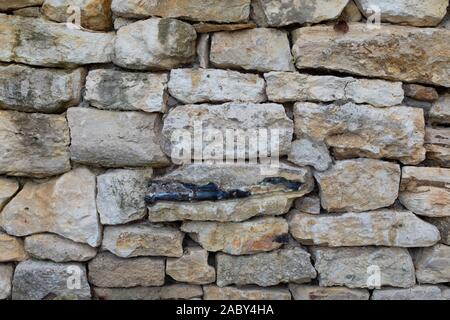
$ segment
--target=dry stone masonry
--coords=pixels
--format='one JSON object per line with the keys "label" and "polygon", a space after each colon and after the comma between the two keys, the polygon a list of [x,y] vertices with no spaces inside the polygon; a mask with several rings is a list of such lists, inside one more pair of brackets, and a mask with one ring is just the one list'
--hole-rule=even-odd
{"label": "dry stone masonry", "polygon": [[152,0],[0,0],[0,300],[59,299],[141,300],[190,299],[221,300],[450,300],[450,0]]}

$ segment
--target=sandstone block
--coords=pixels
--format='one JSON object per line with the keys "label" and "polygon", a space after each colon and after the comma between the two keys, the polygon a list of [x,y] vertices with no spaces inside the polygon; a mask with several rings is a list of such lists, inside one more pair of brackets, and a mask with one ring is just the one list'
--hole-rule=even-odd
{"label": "sandstone block", "polygon": [[368,290],[364,289],[350,289],[346,287],[323,287],[311,285],[304,285],[290,284],[289,288],[292,293],[294,300],[369,300],[370,294]]}
{"label": "sandstone block", "polygon": [[24,248],[23,242],[20,238],[12,237],[7,234],[0,231],[0,262],[20,261],[27,260],[28,256]]}
{"label": "sandstone block", "polygon": [[203,297],[203,291],[201,286],[185,284],[174,284],[170,285],[166,285],[161,287],[145,287],[123,288],[94,288],[95,297],[101,300],[187,300],[199,298]]}
{"label": "sandstone block", "polygon": [[0,300],[7,299],[11,296],[12,284],[13,274],[14,270],[12,265],[6,264],[1,264],[0,267]]}
{"label": "sandstone block", "polygon": [[16,180],[7,178],[0,178],[0,210],[3,208],[16,193],[19,189],[19,184]]}
{"label": "sandstone block", "polygon": [[232,286],[226,287],[220,287],[213,285],[209,285],[207,286],[203,286],[204,295],[203,298],[205,300],[291,300],[291,294],[287,289],[274,287],[272,288],[262,288],[255,286],[236,287]]}
{"label": "sandstone block", "polygon": [[192,284],[206,284],[215,282],[216,278],[215,268],[208,264],[208,252],[199,247],[189,247],[184,250],[183,256],[179,258],[168,258],[166,264],[166,274],[170,276],[175,280],[180,282],[184,282]]}
{"label": "sandstone block", "polygon": [[425,148],[427,152],[426,154],[427,160],[434,165],[437,165],[443,167],[450,168],[450,129],[446,128],[437,128],[427,127],[425,134]]}

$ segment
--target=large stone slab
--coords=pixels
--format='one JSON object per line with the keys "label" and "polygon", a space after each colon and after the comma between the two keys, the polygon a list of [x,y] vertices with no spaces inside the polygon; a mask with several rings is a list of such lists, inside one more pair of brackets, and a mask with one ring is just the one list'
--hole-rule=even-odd
{"label": "large stone slab", "polygon": [[27,260],[28,256],[24,248],[24,244],[22,239],[10,236],[7,234],[0,231],[0,262],[20,261]]}
{"label": "large stone slab", "polygon": [[402,168],[402,176],[400,188],[399,200],[406,208],[419,215],[434,217],[450,217],[450,169],[446,169],[435,167],[412,167],[406,166]]}
{"label": "large stone slab", "polygon": [[158,112],[165,112],[167,109],[167,102],[168,96],[166,90],[168,79],[168,74],[164,73],[144,73],[128,72],[112,69],[97,69],[89,72],[86,82],[86,90],[85,99],[89,102],[91,106],[101,109],[133,111]]}
{"label": "large stone slab", "polygon": [[315,267],[318,273],[319,286],[345,286],[349,288],[373,288],[375,283],[379,281],[378,285],[406,288],[412,287],[415,283],[415,277],[413,261],[407,250],[402,248],[378,248],[374,247],[354,248],[336,248],[314,247],[310,249],[313,257]]}
{"label": "large stone slab", "polygon": [[45,177],[60,174],[70,170],[70,160],[69,147],[70,141],[69,130],[66,119],[63,115],[47,115],[34,113],[30,114],[13,111],[0,111],[0,158],[0,174],[22,176]]}
{"label": "large stone slab", "polygon": [[398,196],[401,171],[399,165],[394,163],[370,159],[361,159],[337,161],[329,170],[322,172],[315,172],[314,176],[319,185],[322,208],[330,212],[343,212],[354,211],[359,212],[372,210],[390,206],[395,202]]}
{"label": "large stone slab", "polygon": [[130,69],[143,70],[152,70],[171,69],[186,63],[193,62],[195,55],[195,47],[196,33],[194,28],[189,24],[178,20],[166,18],[162,19],[156,18],[140,21],[121,27],[117,32],[115,44],[115,53],[113,61],[118,66]]}
{"label": "large stone slab", "polygon": [[171,71],[169,84],[168,85],[171,96],[184,103],[188,104],[210,102],[225,102],[236,101],[253,102],[257,103],[266,101],[265,86],[265,81],[261,76],[254,74],[246,74],[235,71],[211,69],[175,69]]}
{"label": "large stone slab", "polygon": [[364,23],[350,23],[349,32],[344,34],[334,31],[332,26],[316,26],[297,29],[293,33],[293,54],[296,60],[296,66],[300,69],[307,69],[316,68],[349,73],[357,75],[382,78],[401,81],[431,84],[450,87],[450,71],[448,67],[450,60],[450,56],[444,53],[450,51],[450,30],[442,29],[428,29],[399,26],[383,25],[379,28],[370,28]]}
{"label": "large stone slab", "polygon": [[20,65],[12,64],[5,66],[0,66],[0,108],[28,112],[51,113],[61,112],[68,107],[79,104],[86,71],[82,68],[71,70],[47,69],[36,68]]}
{"label": "large stone slab", "polygon": [[442,300],[444,299],[441,288],[437,286],[425,285],[418,285],[411,288],[404,289],[392,288],[386,288],[374,290],[372,295],[371,300],[395,300],[399,301],[418,300]]}
{"label": "large stone slab", "polygon": [[426,127],[425,138],[425,145],[427,161],[434,165],[442,167],[450,168],[450,129],[442,127],[438,128]]}
{"label": "large stone slab", "polygon": [[422,284],[427,283],[435,284],[438,283],[446,283],[450,282],[450,246],[442,244],[438,244],[428,248],[421,248],[416,252],[414,252],[414,262],[416,270],[417,281]]}
{"label": "large stone slab", "polygon": [[429,120],[431,123],[447,125],[450,124],[450,93],[446,93],[446,94],[441,95],[439,99],[435,102],[433,104],[430,110],[429,115]]}
{"label": "large stone slab", "polygon": [[203,296],[202,286],[185,284],[173,284],[171,285],[167,285],[160,287],[145,287],[123,288],[94,288],[94,294],[97,299],[102,300],[184,300],[197,299]]}
{"label": "large stone slab", "polygon": [[253,255],[239,256],[232,256],[220,253],[216,257],[217,279],[217,285],[223,287],[232,284],[240,285],[254,284],[264,287],[276,285],[282,283],[305,283],[316,277],[316,271],[312,265],[310,259],[310,254],[301,248],[293,248],[291,249],[282,249],[267,253],[261,253]]}
{"label": "large stone slab", "polygon": [[42,19],[28,18],[15,15],[6,15],[0,14],[0,23],[5,31],[0,34],[0,43],[2,43],[0,50],[0,61],[22,63],[31,65],[51,67],[63,67],[70,68],[78,65],[98,63],[107,63],[111,62],[114,50],[113,44],[114,38],[114,33],[98,33],[85,31],[74,28],[66,24],[52,22]]}
{"label": "large stone slab", "polygon": [[59,264],[57,263],[33,260],[29,260],[18,264],[15,270],[13,282],[12,299],[17,300],[87,300],[91,298],[90,286],[87,280],[86,267],[80,264],[70,263]]}
{"label": "large stone slab", "polygon": [[294,71],[290,46],[287,34],[285,31],[267,28],[258,28],[232,32],[218,32],[213,34],[211,41],[210,61],[216,67],[226,69],[236,69],[253,70],[261,72],[278,71]]}
{"label": "large stone slab", "polygon": [[208,284],[216,281],[215,267],[208,265],[208,252],[199,247],[186,247],[181,258],[168,258],[166,264],[166,274],[168,275],[178,282],[184,282],[192,284]]}
{"label": "large stone slab", "polygon": [[0,177],[0,211],[4,206],[4,205],[8,203],[10,199],[14,196],[19,189],[19,184],[16,180],[7,178]]}
{"label": "large stone slab", "polygon": [[167,0],[147,1],[143,2],[139,0],[112,0],[112,9],[115,15],[132,18],[143,18],[151,16],[157,16],[179,18],[194,21],[209,21],[229,23],[230,22],[242,22],[248,20],[250,9],[250,0],[228,0],[225,2],[221,0]]}
{"label": "large stone slab", "polygon": [[151,286],[161,286],[164,284],[165,272],[165,261],[161,258],[153,258],[143,257],[124,259],[116,256],[110,253],[101,253],[88,263],[89,277],[89,282],[94,285],[99,287],[114,288],[114,287],[123,288],[142,286],[148,287]]}
{"label": "large stone slab", "polygon": [[294,300],[369,300],[370,294],[368,290],[364,289],[350,289],[346,287],[324,287],[312,285],[304,285],[290,284],[289,288],[292,293]]}
{"label": "large stone slab", "polygon": [[432,246],[440,240],[440,235],[438,229],[432,225],[423,221],[409,211],[398,211],[385,209],[381,210],[358,213],[346,213],[338,215],[312,215],[293,212],[289,218],[289,226],[290,232],[295,239],[301,243],[307,245],[325,245],[330,247],[355,246],[366,246],[370,245],[383,246],[412,247],[423,247]]}
{"label": "large stone slab", "polygon": [[353,103],[348,103],[343,105],[333,104],[324,105],[304,102],[294,104],[295,132],[297,136],[305,135],[317,141],[323,141],[333,149],[335,156],[339,159],[345,158],[366,157],[379,159],[383,158],[399,160],[406,164],[416,164],[421,162],[425,159],[424,138],[425,127],[423,110],[404,106],[385,108],[377,108],[367,105],[357,105]]}
{"label": "large stone slab", "polygon": [[14,270],[12,265],[6,264],[1,264],[0,267],[0,300],[7,299],[11,296],[12,284],[13,274]]}
{"label": "large stone slab", "polygon": [[0,4],[0,10],[3,11],[18,9],[33,6],[37,6],[41,5],[44,1],[45,0],[3,0]]}
{"label": "large stone slab", "polygon": [[17,236],[24,236],[37,233],[48,232],[54,233],[77,242],[86,243],[92,246],[97,246],[101,241],[101,228],[97,214],[95,200],[95,175],[85,168],[77,168],[59,177],[41,182],[28,181],[14,199],[4,208],[0,217],[0,225],[7,233]]}
{"label": "large stone slab", "polygon": [[203,299],[206,300],[291,300],[291,295],[289,291],[285,288],[281,288],[276,287],[270,288],[262,288],[255,286],[233,287],[235,286],[224,287],[220,287],[213,285],[209,285],[207,286],[203,286],[203,290],[204,294]]}
{"label": "large stone slab", "polygon": [[156,114],[151,114],[131,111],[127,112],[106,111],[79,107],[81,108],[71,108],[66,112],[71,134],[71,159],[76,162],[109,167],[144,166],[163,166],[168,164],[168,160],[162,152],[158,140],[158,133],[160,125],[160,117]]}
{"label": "large stone slab", "polygon": [[102,244],[102,248],[107,250],[120,257],[127,258],[141,256],[159,256],[180,257],[183,253],[183,247],[182,245],[184,234],[174,227],[167,227],[158,225],[154,225],[146,223],[139,223],[122,226],[107,226],[104,230],[104,236]]}
{"label": "large stone slab", "polygon": [[363,103],[370,104],[377,107],[382,107],[398,105],[402,103],[404,98],[404,93],[401,82],[393,82],[381,80],[359,79],[348,77],[343,78],[332,76],[315,76],[306,74],[289,72],[272,72],[264,74],[267,84],[267,94],[270,101],[281,103],[295,101],[329,102],[336,101],[351,101],[359,104]]}
{"label": "large stone slab", "polygon": [[264,217],[238,223],[236,222],[227,222],[223,223],[213,222],[184,222],[181,227],[182,231],[189,233],[190,237],[208,251],[213,252],[221,251],[229,254],[236,255],[249,254],[274,250],[281,246],[288,231],[288,226],[284,218]]}

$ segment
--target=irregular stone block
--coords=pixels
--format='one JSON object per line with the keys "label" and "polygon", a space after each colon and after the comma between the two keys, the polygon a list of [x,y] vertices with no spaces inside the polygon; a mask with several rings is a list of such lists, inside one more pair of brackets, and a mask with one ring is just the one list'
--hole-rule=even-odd
{"label": "irregular stone block", "polygon": [[112,225],[123,224],[144,218],[147,212],[146,205],[144,199],[146,192],[148,181],[153,176],[153,171],[150,167],[145,169],[119,169],[109,170],[105,173],[97,177],[97,197],[96,201],[101,223],[104,225]]}
{"label": "irregular stone block", "polygon": [[7,62],[15,62],[39,66],[72,68],[83,64],[106,63],[111,62],[114,50],[113,43],[115,38],[114,33],[97,33],[80,30],[61,23],[50,22],[44,19],[40,19],[0,14],[0,23],[6,32],[0,34],[0,43],[2,43],[0,50],[0,61]]}
{"label": "irregular stone block", "polygon": [[357,22],[361,21],[363,17],[357,6],[353,0],[350,0],[344,9],[342,13],[340,18],[347,22]]}
{"label": "irregular stone block", "polygon": [[156,18],[140,21],[121,27],[117,32],[115,44],[115,55],[113,61],[118,66],[130,69],[143,70],[163,70],[175,68],[183,64],[188,63],[193,61],[195,57],[195,47],[196,33],[194,28],[189,24],[178,20],[166,18],[162,19]]}
{"label": "irregular stone block", "polygon": [[162,152],[158,140],[160,121],[159,115],[137,112],[120,112],[100,110],[79,107],[81,108],[71,108],[66,112],[72,138],[70,148],[72,161],[93,165],[97,165],[109,167],[142,166],[163,166],[169,164],[168,160]]}
{"label": "irregular stone block", "polygon": [[205,300],[291,300],[291,295],[289,291],[285,288],[279,287],[266,288],[262,288],[255,286],[236,287],[232,286],[226,287],[220,287],[213,285],[209,285],[207,286],[203,286],[204,295],[203,298]]}
{"label": "irregular stone block", "polygon": [[[415,277],[413,261],[407,250],[402,248],[378,248],[374,247],[354,248],[336,248],[314,247],[310,249],[313,257],[315,267],[318,273],[319,286],[345,286],[349,288],[373,288],[375,283],[379,281],[378,285],[406,288],[412,287],[415,283]],[[375,275],[379,271],[379,278]]]}
{"label": "irregular stone block", "polygon": [[98,255],[88,263],[89,277],[89,282],[96,286],[109,288],[114,287],[124,288],[140,286],[161,286],[164,284],[165,272],[165,263],[164,259],[143,257],[125,259],[117,257],[112,254],[104,252]]}
{"label": "irregular stone block", "polygon": [[276,285],[280,283],[305,283],[316,277],[316,271],[312,265],[310,259],[310,254],[300,248],[293,248],[291,249],[281,249],[273,252],[242,256],[232,256],[220,253],[216,256],[217,274],[217,285],[223,287],[232,284],[240,285],[254,284],[264,287]]}
{"label": "irregular stone block", "polygon": [[431,224],[432,224],[437,227],[437,228],[440,232],[441,236],[441,242],[445,244],[450,245],[450,217],[444,217],[434,218],[428,217],[424,220]]}
{"label": "irregular stone block", "polygon": [[424,132],[425,128],[423,110],[403,106],[380,109],[367,105],[358,105],[351,103],[343,105],[330,104],[324,105],[304,102],[295,104],[294,108],[295,126],[295,132],[297,136],[305,135],[317,141],[325,141],[333,150],[335,155],[338,159],[359,157],[366,157],[378,159],[385,158],[399,160],[406,164],[416,164],[421,162],[425,159],[424,138]]}
{"label": "irregular stone block", "polygon": [[176,69],[171,71],[169,84],[168,85],[171,96],[184,103],[221,102],[239,101],[248,102],[263,102],[266,100],[264,79],[258,75],[241,73],[236,71],[209,69]]}
{"label": "irregular stone block", "polygon": [[95,201],[95,175],[85,168],[77,168],[59,177],[44,182],[27,182],[15,198],[6,205],[0,217],[0,225],[7,233],[17,236],[24,236],[37,233],[48,232],[54,233],[77,242],[86,243],[92,246],[97,246],[101,241],[101,228],[98,219]]}
{"label": "irregular stone block", "polygon": [[51,113],[60,112],[69,107],[79,104],[85,75],[85,70],[81,68],[73,70],[46,69],[36,68],[20,65],[13,64],[5,66],[0,66],[0,73],[2,77],[0,79],[0,108],[28,112]]}
{"label": "irregular stone block", "polygon": [[435,88],[414,84],[404,84],[403,87],[405,94],[405,96],[416,100],[429,102],[433,102],[439,99],[439,95]]}
{"label": "irregular stone block", "polygon": [[446,283],[450,282],[450,247],[442,244],[438,244],[428,248],[421,248],[414,252],[414,261],[418,283],[429,283],[433,284],[440,283]]}
{"label": "irregular stone block", "polygon": [[122,226],[109,226],[105,227],[102,248],[107,250],[120,257],[127,258],[141,256],[161,256],[180,257],[183,253],[183,247],[182,245],[184,234],[177,229],[172,227],[167,227],[145,223],[140,223]]}
{"label": "irregular stone block", "polygon": [[60,264],[52,262],[39,261],[35,260],[29,260],[18,264],[15,270],[13,282],[12,299],[17,300],[87,300],[91,298],[90,286],[87,279],[85,266],[75,263],[68,263]]}
{"label": "irregular stone block", "polygon": [[290,284],[289,288],[292,293],[294,300],[369,300],[370,294],[368,290],[364,289],[351,289],[344,287],[323,287],[311,285],[302,285]]}
{"label": "irregular stone block", "polygon": [[439,124],[443,124],[445,125],[450,124],[450,93],[446,93],[448,94],[441,95],[438,101],[434,102],[429,113],[429,121],[432,123]]}
{"label": "irregular stone block", "polygon": [[372,295],[371,300],[395,300],[399,301],[412,300],[443,300],[442,291],[438,286],[422,285],[424,286],[418,285],[411,288],[404,289],[392,288],[386,288],[374,290]]}
{"label": "irregular stone block", "polygon": [[16,180],[7,178],[4,178],[0,177],[0,210],[3,208],[16,193],[19,189],[19,184]]}
{"label": "irregular stone block", "polygon": [[28,253],[34,257],[41,260],[50,260],[55,262],[86,261],[90,260],[98,254],[96,249],[88,245],[72,241],[53,234],[38,234],[29,236],[25,240],[25,248]]}
{"label": "irregular stone block", "polygon": [[186,282],[192,284],[206,284],[215,282],[216,276],[215,269],[208,264],[208,252],[199,247],[189,247],[184,250],[183,256],[179,258],[168,258],[166,264],[166,274],[170,276],[175,280],[181,282]]}
{"label": "irregular stone block", "polygon": [[19,238],[12,237],[7,234],[0,231],[0,262],[20,261],[27,260],[28,256],[24,248],[23,241]]}
{"label": "irregular stone block", "polygon": [[261,72],[278,71],[294,71],[288,37],[285,31],[267,28],[252,29],[232,32],[220,32],[214,33],[212,37],[210,58],[213,65],[219,68],[228,69],[226,68],[235,69],[253,70]]}
{"label": "irregular stone block", "polygon": [[207,23],[201,22],[193,25],[197,33],[210,33],[224,31],[235,31],[247,29],[253,29],[257,27],[255,23],[252,22],[232,24],[225,24]]}
{"label": "irregular stone block", "polygon": [[285,220],[282,218],[265,217],[238,223],[232,222],[223,223],[211,222],[184,222],[181,227],[181,230],[188,233],[193,240],[197,242],[206,250],[212,252],[220,251],[234,255],[250,254],[260,252],[271,251],[281,246],[288,231],[288,226]]}
{"label": "irregular stone block", "polygon": [[440,240],[440,234],[436,227],[423,221],[409,211],[397,211],[385,209],[381,210],[358,213],[346,213],[338,215],[312,215],[301,213],[292,213],[289,219],[289,226],[290,232],[295,239],[301,243],[307,245],[325,245],[331,247],[354,246],[366,246],[370,245],[383,246],[412,247],[423,247],[432,246]]}
{"label": "irregular stone block", "polygon": [[1,264],[0,267],[0,300],[7,299],[11,296],[12,284],[13,274],[14,270],[12,265],[6,264]]}
{"label": "irregular stone block", "polygon": [[168,285],[161,287],[145,287],[123,288],[94,288],[94,295],[100,300],[188,300],[203,297],[203,291],[201,286],[185,284],[174,284],[172,285]]}
{"label": "irregular stone block", "polygon": [[283,103],[293,101],[312,101],[317,102],[350,101],[361,104],[366,103],[378,107],[384,107],[398,105],[402,103],[404,98],[404,93],[401,82],[393,82],[381,80],[359,79],[348,77],[343,78],[332,76],[314,76],[305,74],[288,72],[271,72],[264,75],[267,83],[267,94],[270,101]]}
{"label": "irregular stone block", "polygon": [[0,174],[20,176],[45,177],[60,174],[70,170],[70,162],[69,147],[70,141],[69,130],[66,119],[63,115],[48,115],[33,113],[32,114],[13,111],[0,111],[0,155]]}
{"label": "irregular stone block", "polygon": [[450,71],[447,66],[450,62],[450,56],[441,53],[450,51],[450,31],[445,29],[428,29],[389,25],[382,25],[378,28],[369,28],[365,23],[351,23],[346,34],[335,32],[332,26],[317,26],[300,28],[293,32],[293,54],[295,58],[297,68],[302,69],[316,68],[349,73],[357,75],[382,78],[407,82],[423,83],[450,87]]}
{"label": "irregular stone block", "polygon": [[450,169],[426,167],[409,167],[407,166],[402,168],[402,176],[400,188],[399,200],[406,208],[419,215],[434,217],[443,217],[450,216],[450,189],[449,185],[450,179]]}
{"label": "irregular stone block", "polygon": [[23,8],[15,10],[11,13],[14,15],[18,15],[24,17],[29,17],[38,18],[42,17],[41,11],[41,7],[25,7],[27,8]]}
{"label": "irregular stone block", "polygon": [[26,7],[35,6],[39,6],[45,1],[43,0],[3,0],[0,4],[0,11],[5,11],[17,9]]}
{"label": "irregular stone block", "polygon": [[301,212],[312,214],[320,214],[321,208],[320,201],[320,197],[319,197],[315,195],[308,195],[303,197],[296,200],[295,203],[295,208]]}
{"label": "irregular stone block", "polygon": [[383,161],[361,158],[361,159],[337,161],[330,169],[324,172],[315,172],[314,176],[319,185],[321,202],[323,208],[330,212],[339,212],[354,211],[359,212],[372,210],[390,206],[395,202],[398,196],[401,171],[399,165],[394,163]]}
{"label": "irregular stone block", "polygon": [[306,138],[302,138],[293,141],[292,144],[291,150],[288,156],[288,160],[293,163],[300,166],[313,166],[316,170],[321,171],[327,170],[331,164],[332,160],[330,155],[326,144],[322,142],[316,142],[310,139]]}
{"label": "irregular stone block", "polygon": [[427,159],[431,164],[443,167],[450,168],[450,129],[446,128],[435,128],[427,127],[425,133],[425,144],[424,146],[427,152],[426,155]]}

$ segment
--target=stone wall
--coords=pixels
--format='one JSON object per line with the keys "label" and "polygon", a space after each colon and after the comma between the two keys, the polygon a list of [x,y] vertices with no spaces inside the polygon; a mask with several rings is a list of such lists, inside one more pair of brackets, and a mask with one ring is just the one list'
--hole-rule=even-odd
{"label": "stone wall", "polygon": [[[450,16],[447,12],[449,0],[314,0],[158,0],[0,0],[0,292],[1,299],[450,299]],[[205,162],[205,144],[191,157],[198,162],[181,164],[172,157],[181,144],[171,138],[178,129],[194,135],[197,121],[221,134],[227,130],[277,129],[280,160],[276,172],[264,173],[260,164]],[[202,185],[218,199],[163,198],[159,192],[191,192]]]}

